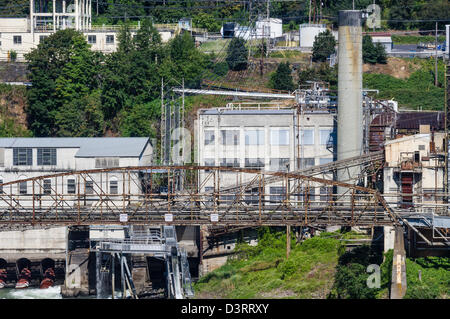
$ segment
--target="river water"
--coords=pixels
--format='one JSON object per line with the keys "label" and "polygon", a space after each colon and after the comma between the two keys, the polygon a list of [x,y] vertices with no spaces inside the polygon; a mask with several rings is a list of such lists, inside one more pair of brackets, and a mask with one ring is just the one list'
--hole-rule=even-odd
{"label": "river water", "polygon": [[[6,288],[0,289],[0,299],[63,299],[61,292],[61,286],[54,286],[47,289],[32,288],[20,289],[10,288]],[[79,296],[74,299],[96,299],[96,295],[92,295],[88,296]],[[115,298],[119,299],[122,295],[122,291],[115,291]],[[111,295],[107,295],[105,299],[112,299]],[[128,292],[126,296],[130,296]]]}
{"label": "river water", "polygon": [[60,292],[61,288],[60,286],[54,286],[47,289],[31,288],[22,289],[6,288],[0,289],[0,299],[62,299],[62,296]]}

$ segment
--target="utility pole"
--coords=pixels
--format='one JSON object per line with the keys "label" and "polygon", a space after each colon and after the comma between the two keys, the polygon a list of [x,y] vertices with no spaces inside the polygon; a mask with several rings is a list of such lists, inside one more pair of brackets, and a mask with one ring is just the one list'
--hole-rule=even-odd
{"label": "utility pole", "polygon": [[163,164],[164,158],[164,149],[165,133],[165,125],[164,106],[164,94],[163,85],[164,87],[163,77],[161,80],[161,123],[160,127],[161,137],[161,155],[160,160],[161,158],[161,164]]}
{"label": "utility pole", "polygon": [[311,24],[311,0],[309,0],[309,24]]}
{"label": "utility pole", "polygon": [[438,22],[436,21],[435,39],[435,84],[436,88],[438,85],[438,67],[437,58],[438,60],[437,53],[437,48],[438,38],[437,34],[438,30]]}

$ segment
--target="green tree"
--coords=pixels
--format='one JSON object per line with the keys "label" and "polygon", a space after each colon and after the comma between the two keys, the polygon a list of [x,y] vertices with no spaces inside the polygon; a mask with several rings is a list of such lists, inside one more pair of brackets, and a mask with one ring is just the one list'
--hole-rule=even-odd
{"label": "green tree", "polygon": [[271,87],[278,90],[283,90],[292,91],[296,88],[295,87],[292,76],[292,71],[290,67],[289,62],[284,62],[286,63],[281,62],[278,66],[276,72],[272,74],[270,81]]}
{"label": "green tree", "polygon": [[195,27],[208,29],[207,30],[210,32],[216,32],[220,31],[221,25],[216,18],[215,18],[213,14],[211,14],[203,12],[199,12],[198,14],[193,17],[193,24]]}
{"label": "green tree", "polygon": [[121,116],[120,130],[121,136],[140,137],[156,137],[156,130],[155,121],[160,115],[161,100],[157,99],[149,103],[143,104],[138,104],[134,105],[132,109],[128,111],[124,110]]}
{"label": "green tree", "polygon": [[381,43],[377,43],[375,46],[373,43],[371,36],[367,35],[366,34],[363,38],[362,44],[363,52],[363,62],[366,63],[372,63],[370,64],[380,63],[384,64],[387,63],[387,55],[384,47]]}
{"label": "green tree", "polygon": [[75,99],[86,97],[92,93],[99,85],[98,76],[102,58],[101,54],[92,52],[83,35],[72,29],[65,29],[52,34],[35,49],[25,56],[28,62],[29,77],[33,85],[29,88],[27,113],[29,126],[35,136],[57,136],[59,128],[56,122],[56,115],[62,111]]}
{"label": "green tree", "polygon": [[372,41],[372,39],[370,35],[364,35],[362,40],[363,60],[364,63],[369,63],[373,64],[377,63],[377,51]]}
{"label": "green tree", "polygon": [[312,60],[316,62],[325,62],[329,56],[335,52],[336,41],[334,37],[329,29],[325,31],[320,33],[316,36],[313,44],[312,55]]}
{"label": "green tree", "polygon": [[239,71],[247,69],[248,63],[248,50],[246,46],[246,42],[244,39],[234,37],[230,42],[227,51],[226,61],[230,70]]}

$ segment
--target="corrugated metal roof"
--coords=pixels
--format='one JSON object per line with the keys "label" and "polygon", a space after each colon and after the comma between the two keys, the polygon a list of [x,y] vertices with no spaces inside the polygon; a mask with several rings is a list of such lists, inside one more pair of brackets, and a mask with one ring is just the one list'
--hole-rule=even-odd
{"label": "corrugated metal roof", "polygon": [[398,112],[397,119],[395,125],[397,129],[414,129],[418,130],[420,125],[430,125],[431,130],[442,130],[444,127],[444,112]]}
{"label": "corrugated metal roof", "polygon": [[5,148],[19,147],[38,148],[46,147],[61,148],[80,148],[76,154],[75,157],[140,157],[150,139],[146,137],[95,137],[87,138],[83,137],[77,138],[72,138],[56,137],[54,138],[0,138],[0,147]]}

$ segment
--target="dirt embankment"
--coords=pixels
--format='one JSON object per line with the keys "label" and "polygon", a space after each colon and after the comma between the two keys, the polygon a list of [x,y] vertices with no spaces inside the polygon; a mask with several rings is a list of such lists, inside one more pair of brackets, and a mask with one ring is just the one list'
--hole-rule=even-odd
{"label": "dirt embankment", "polygon": [[13,119],[15,125],[22,127],[23,129],[27,129],[28,124],[27,121],[26,109],[27,105],[26,88],[19,86],[15,86],[3,85],[0,89],[0,121],[8,119]]}
{"label": "dirt embankment", "polygon": [[401,58],[389,57],[387,64],[363,64],[363,73],[370,73],[387,74],[399,79],[405,79],[409,77],[412,73],[421,67],[412,62]]}

